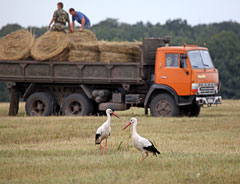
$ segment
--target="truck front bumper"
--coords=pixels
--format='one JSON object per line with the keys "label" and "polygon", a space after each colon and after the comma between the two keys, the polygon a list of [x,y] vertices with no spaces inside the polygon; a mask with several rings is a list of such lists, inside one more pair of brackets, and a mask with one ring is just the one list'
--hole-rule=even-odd
{"label": "truck front bumper", "polygon": [[210,106],[213,105],[222,104],[222,97],[220,96],[210,96],[208,97],[196,97],[196,101],[198,104],[199,105],[206,105]]}

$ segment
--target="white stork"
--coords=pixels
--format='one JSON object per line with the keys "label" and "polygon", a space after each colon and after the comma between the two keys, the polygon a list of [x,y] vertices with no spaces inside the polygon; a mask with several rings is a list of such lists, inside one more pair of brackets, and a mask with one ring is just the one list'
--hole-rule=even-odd
{"label": "white stork", "polygon": [[101,153],[102,148],[101,143],[104,139],[106,140],[105,147],[105,152],[107,155],[107,140],[110,135],[111,131],[110,123],[111,119],[111,114],[117,117],[118,118],[119,118],[118,115],[115,114],[111,109],[107,109],[106,111],[107,117],[107,121],[102,124],[97,130],[96,133],[95,144],[100,144],[100,155]]}
{"label": "white stork", "polygon": [[[137,119],[135,118],[131,118],[130,121],[123,129],[124,130],[129,126],[132,124],[133,124],[132,137],[132,142],[136,149],[142,152],[142,157],[141,164],[148,156],[148,152],[153,153],[153,155],[158,156],[156,155],[161,153],[156,149],[156,148],[151,141],[145,138],[140,136],[137,132],[136,129],[137,123]],[[146,155],[144,158],[145,153]]]}

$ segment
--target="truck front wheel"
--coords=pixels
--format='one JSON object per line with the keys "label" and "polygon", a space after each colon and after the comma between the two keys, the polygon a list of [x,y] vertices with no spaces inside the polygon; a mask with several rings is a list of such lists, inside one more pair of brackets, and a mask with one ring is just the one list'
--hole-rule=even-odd
{"label": "truck front wheel", "polygon": [[25,109],[28,116],[48,116],[53,114],[56,108],[56,101],[52,95],[45,92],[37,92],[35,93],[34,93],[30,96],[28,98],[26,102]]}
{"label": "truck front wheel", "polygon": [[201,108],[202,107],[198,105],[197,102],[194,101],[192,105],[190,107],[188,116],[189,115],[191,117],[198,117],[200,113]]}
{"label": "truck front wheel", "polygon": [[191,105],[185,106],[181,106],[180,111],[181,115],[185,116],[194,117],[198,117],[200,113],[201,107],[202,106],[199,106],[196,102],[195,100]]}
{"label": "truck front wheel", "polygon": [[91,114],[93,110],[93,105],[91,101],[85,96],[81,94],[72,94],[64,99],[62,107],[62,112],[63,110],[64,115],[69,116],[85,116]]}
{"label": "truck front wheel", "polygon": [[175,102],[175,100],[170,95],[166,94],[159,94],[152,99],[150,104],[150,108],[152,116],[158,116],[171,117],[178,116],[179,114],[179,108]]}

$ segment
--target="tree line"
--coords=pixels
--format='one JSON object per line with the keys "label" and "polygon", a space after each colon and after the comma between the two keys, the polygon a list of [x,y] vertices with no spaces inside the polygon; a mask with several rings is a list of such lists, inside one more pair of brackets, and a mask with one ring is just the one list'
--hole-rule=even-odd
{"label": "tree line", "polygon": [[[109,18],[92,26],[91,29],[96,35],[99,40],[116,41],[142,41],[144,37],[156,37],[171,36],[171,45],[180,45],[187,44],[202,45],[206,43],[211,55],[215,67],[218,68],[221,84],[221,94],[224,99],[240,99],[240,28],[240,24],[232,21],[209,24],[202,24],[194,26],[189,25],[186,20],[178,19],[166,21],[164,24],[157,23],[157,24],[138,22],[134,24],[129,24],[120,22],[116,19],[111,19]],[[23,27],[17,24],[9,24],[1,28],[0,33],[0,38]],[[0,83],[0,101],[8,101],[9,97],[5,83]],[[28,30],[32,32],[38,37],[46,32],[46,27],[27,27]]]}

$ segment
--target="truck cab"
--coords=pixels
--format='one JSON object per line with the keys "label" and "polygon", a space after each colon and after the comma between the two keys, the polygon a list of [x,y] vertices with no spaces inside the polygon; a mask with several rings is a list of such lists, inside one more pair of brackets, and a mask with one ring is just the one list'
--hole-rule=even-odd
{"label": "truck cab", "polygon": [[[218,70],[214,66],[211,59],[209,52],[207,48],[193,45],[183,45],[185,46],[168,47],[170,46],[161,47],[157,49],[155,62],[155,69],[154,88],[162,89],[159,91],[163,98],[158,98],[154,104],[150,104],[151,110],[153,114],[158,115],[169,115],[163,113],[170,113],[171,115],[186,114],[196,116],[200,113],[200,108],[204,105],[210,106],[214,104],[221,104],[222,99],[221,96],[217,96],[220,86],[218,74]],[[166,91],[164,95],[162,95],[163,91],[166,87]],[[175,104],[172,104],[171,99],[174,100]],[[166,112],[163,111],[164,107]],[[159,112],[156,111],[157,108]],[[172,107],[176,105],[176,107]]]}

